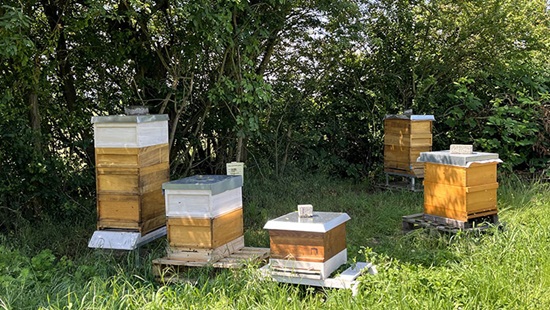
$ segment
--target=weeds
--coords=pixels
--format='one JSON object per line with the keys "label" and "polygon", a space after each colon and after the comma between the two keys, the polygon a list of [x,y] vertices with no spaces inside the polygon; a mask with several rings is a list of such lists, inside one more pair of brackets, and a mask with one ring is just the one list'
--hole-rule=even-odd
{"label": "weeds", "polygon": [[496,229],[486,234],[442,234],[419,230],[404,235],[401,231],[401,216],[422,211],[422,194],[403,192],[367,192],[363,185],[317,177],[295,177],[283,182],[247,177],[244,194],[246,246],[269,246],[269,237],[262,228],[267,220],[294,210],[298,203],[311,203],[319,211],[346,211],[353,219],[347,224],[348,261],[370,261],[376,264],[379,274],[362,276],[358,295],[353,298],[348,290],[326,290],[277,283],[263,279],[256,273],[257,265],[240,270],[224,270],[213,272],[207,268],[190,270],[186,276],[196,279],[190,283],[163,285],[154,281],[151,271],[151,260],[164,256],[165,240],[158,240],[133,252],[89,250],[84,241],[90,237],[93,230],[92,216],[69,223],[47,221],[39,225],[20,225],[17,234],[0,235],[0,309],[338,309],[384,309],[407,308],[449,309],[494,308],[550,308],[550,225],[550,189],[548,184],[510,179],[500,180],[499,196],[500,217],[507,225],[504,231]]}

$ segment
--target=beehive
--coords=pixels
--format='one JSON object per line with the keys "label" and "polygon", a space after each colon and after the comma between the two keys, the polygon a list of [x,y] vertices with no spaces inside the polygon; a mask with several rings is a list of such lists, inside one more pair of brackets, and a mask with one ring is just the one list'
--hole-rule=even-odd
{"label": "beehive", "polygon": [[432,143],[432,123],[434,119],[433,115],[408,115],[387,115],[384,121],[384,171],[388,173],[392,173],[412,176],[417,177],[423,177],[423,164],[416,161],[421,152],[427,152],[431,151]]}
{"label": "beehive", "polygon": [[350,218],[346,213],[324,212],[314,212],[312,217],[303,218],[298,216],[298,212],[293,212],[267,222],[263,229],[269,230],[270,242],[270,264],[272,269],[295,273],[318,274],[321,279],[328,277],[332,272],[347,261],[346,238],[345,224]]}
{"label": "beehive", "polygon": [[97,208],[98,219],[97,224],[98,230],[113,229],[124,229],[138,231],[143,235],[165,225],[165,214],[164,199],[162,195],[162,183],[169,181],[168,115],[118,115],[114,116],[93,116],[96,172]]}
{"label": "beehive", "polygon": [[162,184],[165,199],[167,220],[167,231],[170,248],[169,256],[176,257],[178,252],[196,249],[216,249],[243,236],[242,182],[242,176],[218,175],[198,175]]}
{"label": "beehive", "polygon": [[424,188],[424,213],[465,222],[480,217],[498,213],[497,202],[497,165],[500,161],[497,154],[476,152],[469,154],[452,154],[448,151],[422,153],[419,160],[425,163]]}

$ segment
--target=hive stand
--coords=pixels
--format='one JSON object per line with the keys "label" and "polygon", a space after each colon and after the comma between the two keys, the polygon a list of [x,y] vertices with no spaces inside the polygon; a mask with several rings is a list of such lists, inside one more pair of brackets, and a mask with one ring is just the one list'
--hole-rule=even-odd
{"label": "hive stand", "polygon": [[[416,180],[418,177],[412,175],[394,172],[391,172],[385,171],[385,188],[392,189],[405,189],[409,190],[413,192],[419,192],[423,191],[423,190],[422,186],[418,187],[417,186]],[[390,176],[396,176],[401,177],[407,180],[406,184],[400,183],[390,183]]]}
{"label": "hive stand", "polygon": [[165,236],[167,231],[165,226],[143,235],[139,232],[135,231],[115,230],[98,230],[94,232],[88,244],[89,249],[90,248],[120,250],[125,250],[129,251],[134,250],[145,244],[146,244],[158,238]]}
{"label": "hive stand", "polygon": [[167,257],[153,260],[153,274],[156,280],[163,283],[184,282],[189,282],[189,280],[181,275],[189,268],[198,267],[210,267],[218,269],[235,269],[242,268],[249,264],[255,264],[265,262],[268,258],[270,252],[268,248],[242,247],[238,245],[239,249],[227,249],[218,253],[213,255],[199,252],[193,253],[189,252],[187,261],[181,257],[177,259],[171,259]]}
{"label": "hive stand", "polygon": [[373,275],[377,274],[376,268],[372,263],[364,262],[357,262],[355,265],[348,268],[341,273],[335,276],[322,279],[319,274],[306,273],[302,271],[300,272],[290,272],[286,271],[282,272],[276,269],[272,269],[270,264],[264,266],[259,270],[263,276],[277,282],[328,288],[345,289],[351,289],[354,296],[357,294],[360,281],[356,279],[361,275],[367,273]]}

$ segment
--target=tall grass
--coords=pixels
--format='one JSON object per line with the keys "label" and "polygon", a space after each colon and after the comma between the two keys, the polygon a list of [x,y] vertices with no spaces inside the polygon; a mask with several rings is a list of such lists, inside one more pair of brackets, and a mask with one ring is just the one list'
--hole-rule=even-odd
{"label": "tall grass", "polygon": [[352,219],[347,226],[348,256],[350,261],[372,261],[377,265],[378,275],[362,275],[358,296],[352,297],[350,290],[326,290],[278,283],[262,279],[256,272],[258,265],[239,270],[190,269],[188,276],[196,282],[163,285],[154,281],[151,271],[151,260],[164,256],[165,240],[158,240],[134,252],[101,251],[88,249],[86,243],[94,229],[94,215],[85,216],[70,223],[49,222],[20,224],[16,233],[0,236],[0,309],[349,309],[383,309],[420,308],[439,309],[550,308],[550,185],[511,179],[500,180],[499,196],[500,218],[507,224],[504,231],[496,229],[486,234],[463,234],[450,235],[420,230],[405,234],[401,233],[401,216],[422,211],[422,193],[374,191],[365,184],[355,183],[318,176],[296,176],[275,180],[248,176],[244,189],[245,235],[247,246],[269,247],[269,236],[262,228],[266,221],[294,210],[297,204],[310,203],[319,211],[347,212]]}

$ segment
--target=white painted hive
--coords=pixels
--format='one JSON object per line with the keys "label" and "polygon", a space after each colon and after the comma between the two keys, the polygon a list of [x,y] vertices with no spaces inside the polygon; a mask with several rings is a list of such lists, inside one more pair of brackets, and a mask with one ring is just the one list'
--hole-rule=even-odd
{"label": "white painted hive", "polygon": [[242,207],[242,176],[218,175],[198,175],[170,182],[164,183],[163,188],[165,198],[166,216],[169,217],[213,218],[218,216],[235,210]]}
{"label": "white painted hive", "polygon": [[96,116],[92,117],[92,121],[94,128],[94,142],[96,148],[139,148],[168,143],[168,115],[124,115],[102,116]]}
{"label": "white painted hive", "polygon": [[271,256],[269,261],[272,270],[288,275],[297,274],[311,278],[324,279],[341,266],[347,262],[347,253],[345,236],[345,223],[351,218],[346,213],[326,212],[314,212],[312,217],[300,217],[298,212],[293,212],[269,221],[263,227],[269,231],[270,237],[270,246]]}

